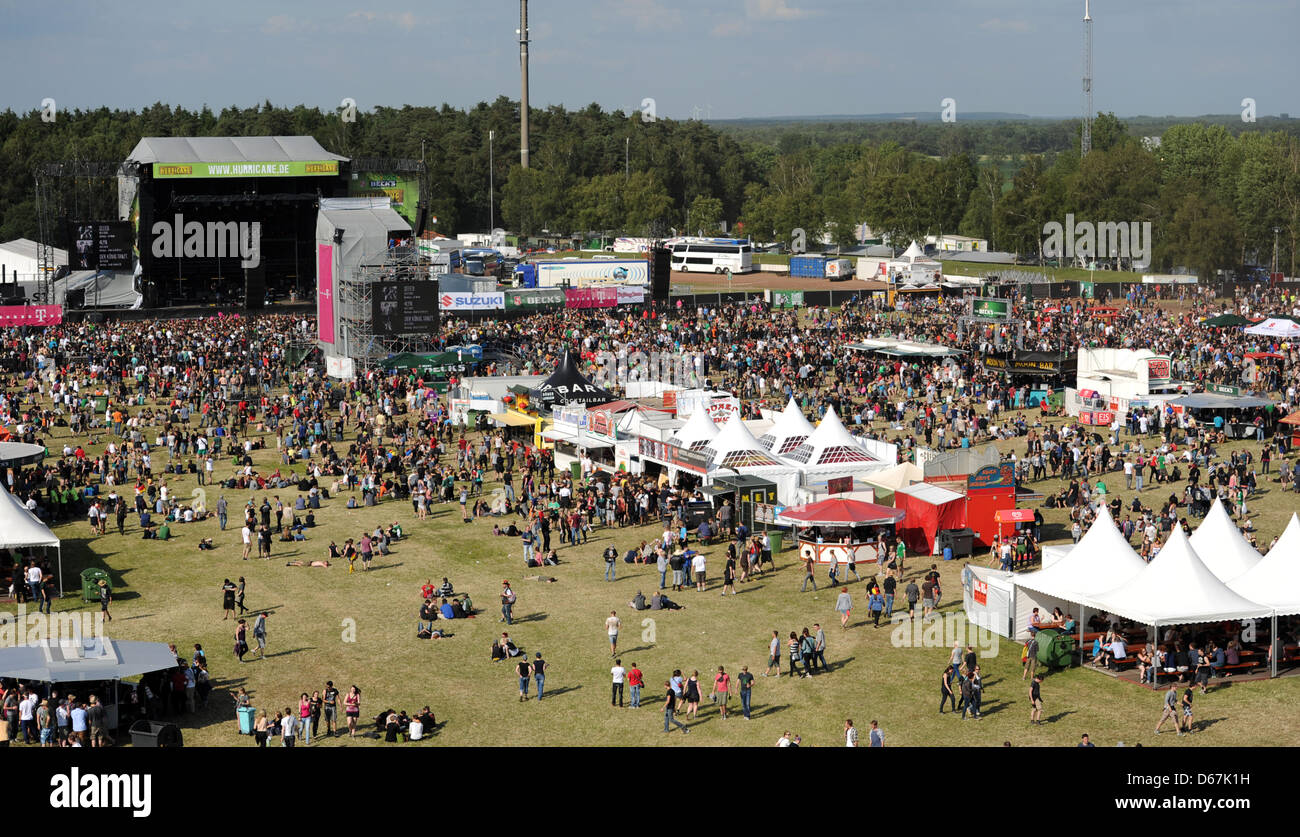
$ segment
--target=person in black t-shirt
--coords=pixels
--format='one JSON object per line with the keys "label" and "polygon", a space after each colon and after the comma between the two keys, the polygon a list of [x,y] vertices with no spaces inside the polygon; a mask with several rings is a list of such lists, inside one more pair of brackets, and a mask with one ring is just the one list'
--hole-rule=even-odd
{"label": "person in black t-shirt", "polygon": [[1181,704],[1182,708],[1182,717],[1181,719],[1183,727],[1188,734],[1194,732],[1193,725],[1193,701],[1194,691],[1193,684],[1189,683],[1188,687],[1184,691]]}
{"label": "person in black t-shirt", "polygon": [[1035,675],[1031,681],[1030,690],[1031,711],[1030,724],[1042,725],[1042,708],[1041,689],[1042,675]]}
{"label": "person in black t-shirt", "polygon": [[517,672],[519,680],[519,688],[520,702],[525,702],[528,698],[528,687],[531,668],[527,659],[522,656],[517,666]]}
{"label": "person in black t-shirt", "polygon": [[335,723],[337,703],[339,692],[331,681],[327,681],[326,688],[323,693],[323,700],[324,718],[327,729],[326,734],[332,737],[335,735]]}
{"label": "person in black t-shirt", "polygon": [[663,685],[666,690],[666,699],[663,706],[664,710],[664,733],[670,732],[670,724],[675,724],[682,730],[684,734],[689,733],[689,728],[681,722],[675,719],[676,696],[672,688],[670,683],[666,681]]}

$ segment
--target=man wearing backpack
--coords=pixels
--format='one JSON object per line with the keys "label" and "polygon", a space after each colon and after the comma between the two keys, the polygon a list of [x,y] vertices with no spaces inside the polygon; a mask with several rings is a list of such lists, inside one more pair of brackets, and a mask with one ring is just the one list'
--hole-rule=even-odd
{"label": "man wearing backpack", "polygon": [[604,551],[603,555],[606,566],[604,577],[606,581],[615,581],[615,571],[617,556],[617,550],[611,543]]}
{"label": "man wearing backpack", "polygon": [[1026,642],[1022,654],[1023,671],[1022,676],[1022,680],[1033,677],[1036,670],[1039,645],[1036,636],[1031,636]]}

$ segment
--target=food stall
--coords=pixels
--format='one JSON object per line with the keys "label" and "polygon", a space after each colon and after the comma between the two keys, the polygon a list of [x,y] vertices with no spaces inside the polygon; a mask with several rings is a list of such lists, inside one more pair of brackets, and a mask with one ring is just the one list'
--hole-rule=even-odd
{"label": "food stall", "polygon": [[870,562],[877,560],[877,548],[882,530],[891,529],[906,517],[902,510],[856,500],[837,497],[806,505],[787,507],[776,518],[776,524],[795,526],[800,559],[812,558],[815,563],[821,564]]}

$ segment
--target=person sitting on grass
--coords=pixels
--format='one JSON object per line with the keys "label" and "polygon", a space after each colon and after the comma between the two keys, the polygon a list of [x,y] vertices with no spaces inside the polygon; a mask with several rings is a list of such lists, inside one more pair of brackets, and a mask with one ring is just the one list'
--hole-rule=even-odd
{"label": "person sitting on grass", "polygon": [[439,609],[442,619],[452,619],[456,618],[454,610],[448,599],[443,598]]}
{"label": "person sitting on grass", "polygon": [[456,613],[456,618],[471,618],[474,614],[474,610],[472,602],[468,594],[464,594],[462,597],[454,599],[452,604],[453,609]]}
{"label": "person sitting on grass", "polygon": [[295,560],[287,562],[285,566],[304,567],[330,568],[331,564],[328,560],[313,560],[309,562],[305,562],[301,560]]}
{"label": "person sitting on grass", "polygon": [[675,610],[684,608],[684,606],[671,601],[667,596],[656,590],[652,596],[650,603],[650,610],[660,610],[662,609]]}
{"label": "person sitting on grass", "polygon": [[198,546],[200,551],[214,550],[216,548],[212,537],[208,537],[200,540]]}
{"label": "person sitting on grass", "polygon": [[508,634],[503,632],[501,636],[498,640],[494,641],[491,652],[491,657],[493,661],[499,661],[507,659],[509,657],[517,656],[520,652],[510,638]]}

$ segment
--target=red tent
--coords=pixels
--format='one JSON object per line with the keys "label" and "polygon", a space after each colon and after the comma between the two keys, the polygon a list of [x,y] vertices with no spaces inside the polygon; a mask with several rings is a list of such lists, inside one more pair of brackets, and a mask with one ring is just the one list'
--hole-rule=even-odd
{"label": "red tent", "polygon": [[930,483],[920,483],[909,487],[898,489],[894,496],[895,505],[907,513],[905,519],[897,530],[911,552],[922,554],[932,554],[937,533],[942,530],[966,528],[967,522],[966,496]]}
{"label": "red tent", "polygon": [[837,497],[806,505],[789,507],[780,513],[779,517],[784,521],[801,526],[844,526],[889,524],[898,522],[904,518],[904,511],[898,509],[862,501]]}

